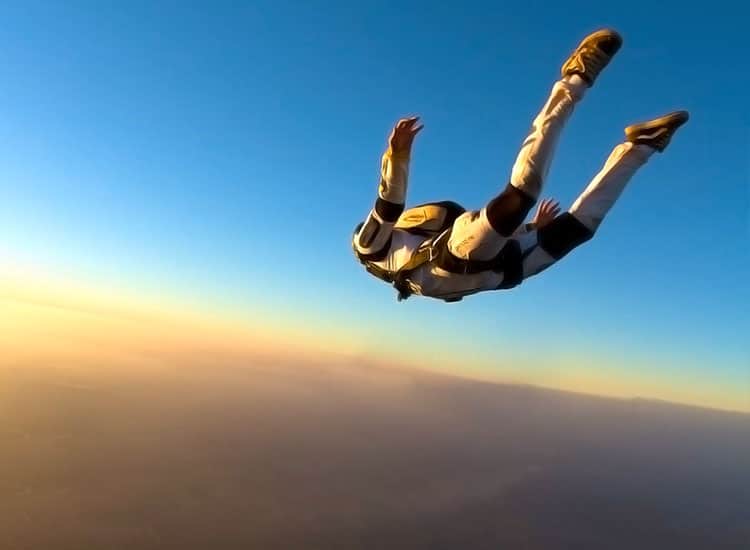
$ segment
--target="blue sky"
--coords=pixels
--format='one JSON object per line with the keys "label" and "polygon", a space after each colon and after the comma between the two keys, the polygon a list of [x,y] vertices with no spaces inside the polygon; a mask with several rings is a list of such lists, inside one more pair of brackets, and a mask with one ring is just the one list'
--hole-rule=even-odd
{"label": "blue sky", "polygon": [[[200,304],[234,309],[277,308],[293,319],[339,327],[378,349],[382,340],[491,357],[526,356],[552,366],[558,354],[606,357],[671,376],[733,387],[748,383],[749,292],[747,49],[744,24],[748,10],[737,2],[699,7],[673,1],[641,7],[619,3],[459,3],[373,2],[121,3],[23,3],[6,3],[0,10],[5,29],[0,38],[0,228],[6,255],[111,286],[179,296]],[[380,156],[391,124],[402,115],[420,113],[426,126],[415,145],[409,202],[448,198],[478,208],[506,183],[516,151],[568,53],[588,31],[605,25],[619,29],[625,38],[623,49],[575,113],[558,150],[545,193],[568,206],[621,138],[624,125],[682,107],[693,116],[664,155],[657,156],[639,173],[594,240],[543,275],[510,293],[483,294],[456,305],[420,300],[397,304],[390,288],[366,276],[350,254],[351,230],[374,200]]]}

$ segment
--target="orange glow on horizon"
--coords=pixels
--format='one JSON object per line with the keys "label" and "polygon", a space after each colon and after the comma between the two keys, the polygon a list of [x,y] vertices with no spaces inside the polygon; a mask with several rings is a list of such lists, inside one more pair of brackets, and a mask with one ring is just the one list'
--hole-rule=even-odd
{"label": "orange glow on horizon", "polygon": [[28,366],[103,367],[119,365],[146,366],[217,361],[241,364],[249,361],[290,362],[305,364],[325,364],[332,361],[365,361],[379,366],[416,367],[468,378],[503,383],[528,384],[555,389],[620,398],[645,397],[716,408],[750,412],[750,390],[670,378],[651,369],[611,364],[591,357],[556,357],[546,365],[533,364],[507,349],[501,357],[479,352],[467,363],[467,359],[444,349],[428,351],[388,344],[387,334],[380,334],[376,341],[350,328],[333,330],[322,323],[318,326],[281,318],[267,319],[262,311],[251,312],[243,319],[221,312],[205,312],[158,297],[158,305],[126,293],[98,292],[67,282],[51,280],[27,274],[8,276],[0,273],[0,367]]}

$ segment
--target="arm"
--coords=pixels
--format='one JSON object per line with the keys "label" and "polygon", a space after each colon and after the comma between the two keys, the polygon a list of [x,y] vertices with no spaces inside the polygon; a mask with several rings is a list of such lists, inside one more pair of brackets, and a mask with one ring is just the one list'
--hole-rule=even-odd
{"label": "arm", "polygon": [[387,253],[392,232],[396,221],[404,209],[408,180],[410,154],[414,138],[423,126],[417,124],[418,117],[399,120],[390,136],[388,148],[382,157],[380,179],[377,198],[374,206],[359,230],[354,234],[354,246],[359,254],[379,259]]}

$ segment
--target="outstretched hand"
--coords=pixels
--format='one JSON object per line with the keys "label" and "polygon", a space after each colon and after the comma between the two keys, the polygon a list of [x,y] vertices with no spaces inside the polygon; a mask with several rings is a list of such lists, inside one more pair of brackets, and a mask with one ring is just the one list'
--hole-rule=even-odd
{"label": "outstretched hand", "polygon": [[559,202],[555,201],[552,199],[543,199],[539,205],[532,222],[538,230],[547,225],[559,214],[560,210]]}
{"label": "outstretched hand", "polygon": [[417,134],[424,126],[418,123],[420,117],[410,117],[398,121],[391,134],[388,141],[391,152],[397,155],[407,155],[410,153],[414,139]]}

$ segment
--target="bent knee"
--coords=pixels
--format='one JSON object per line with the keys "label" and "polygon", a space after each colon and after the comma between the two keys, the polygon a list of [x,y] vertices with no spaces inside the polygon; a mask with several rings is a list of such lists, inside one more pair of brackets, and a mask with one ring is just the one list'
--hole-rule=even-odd
{"label": "bent knee", "polygon": [[512,184],[508,184],[503,192],[489,202],[486,208],[486,215],[489,222],[496,232],[505,237],[511,236],[523,222],[536,201],[535,196],[526,192],[522,189],[517,187]]}
{"label": "bent knee", "polygon": [[578,246],[591,239],[595,232],[585,225],[569,212],[565,212],[556,218],[546,226],[538,230],[538,238],[539,246],[557,261]]}

